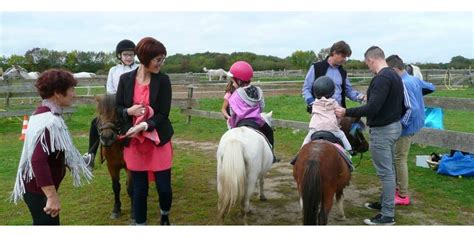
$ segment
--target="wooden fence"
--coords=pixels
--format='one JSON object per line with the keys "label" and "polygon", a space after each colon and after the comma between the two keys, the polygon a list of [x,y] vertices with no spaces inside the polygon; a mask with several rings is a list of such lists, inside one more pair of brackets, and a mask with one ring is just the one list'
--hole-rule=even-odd
{"label": "wooden fence", "polygon": [[[279,90],[281,95],[285,89],[289,93],[299,93],[306,73],[301,70],[285,70],[281,71],[255,71],[255,82],[265,90]],[[169,74],[173,89],[178,97],[186,97],[186,86],[192,84],[201,87],[196,95],[203,94],[200,98],[208,96],[215,96],[223,91],[226,81],[208,81],[205,73],[186,73],[182,74]],[[34,84],[35,80],[0,80],[0,98],[5,98],[5,107],[9,106],[11,98],[19,98],[23,101],[27,101],[31,104],[38,96]],[[463,70],[421,70],[425,76],[425,80],[429,81],[439,86],[451,87],[460,86],[473,86],[472,75],[470,68]],[[99,75],[94,78],[78,78],[78,83],[77,88],[82,88],[86,89],[86,95],[91,95],[92,90],[96,88],[105,88],[107,78],[103,75]],[[367,86],[373,75],[366,70],[349,70],[348,74],[351,81],[354,86]],[[301,77],[301,80],[295,81],[284,81],[280,80],[274,81],[267,81],[263,80],[260,82],[259,78],[265,77],[282,78],[287,78],[288,76]]]}
{"label": "wooden fence", "polygon": [[[414,137],[413,142],[415,143],[456,150],[466,151],[464,152],[474,153],[474,133],[459,132],[457,131],[441,130],[426,128],[422,128]],[[434,97],[425,96],[425,102],[426,106],[443,107],[441,108],[448,109],[474,111],[474,99],[464,98]],[[195,104],[195,98],[193,98],[195,88],[191,85],[188,89],[188,100],[190,101],[186,107],[181,109],[181,112],[186,115],[188,123],[192,122],[190,117],[194,116],[215,119],[224,119],[223,115],[219,112],[198,110],[194,109],[192,105]],[[273,125],[276,127],[288,128],[304,130],[308,129],[308,122],[293,121],[278,119],[273,119]]]}

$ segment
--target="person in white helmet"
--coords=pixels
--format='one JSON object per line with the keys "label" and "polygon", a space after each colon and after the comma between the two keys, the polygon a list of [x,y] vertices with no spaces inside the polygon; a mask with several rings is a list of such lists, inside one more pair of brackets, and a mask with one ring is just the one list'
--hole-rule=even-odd
{"label": "person in white helmet", "polygon": [[[106,87],[106,92],[108,95],[112,95],[116,94],[120,77],[124,73],[131,71],[137,68],[139,66],[135,62],[135,45],[133,41],[127,39],[123,39],[117,44],[115,53],[117,58],[120,62],[116,65],[110,68],[107,80]],[[89,169],[92,169],[94,166],[95,155],[97,151],[99,144],[99,135],[97,127],[97,117],[91,121],[91,125],[89,133],[89,147],[88,152],[83,155],[84,160],[88,165]]]}

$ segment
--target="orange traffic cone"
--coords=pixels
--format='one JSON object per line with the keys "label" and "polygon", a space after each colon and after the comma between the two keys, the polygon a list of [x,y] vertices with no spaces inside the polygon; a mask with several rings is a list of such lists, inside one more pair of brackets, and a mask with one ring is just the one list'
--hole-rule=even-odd
{"label": "orange traffic cone", "polygon": [[24,115],[22,129],[21,134],[19,138],[19,140],[20,140],[24,141],[25,139],[26,131],[28,123],[28,116],[26,115]]}

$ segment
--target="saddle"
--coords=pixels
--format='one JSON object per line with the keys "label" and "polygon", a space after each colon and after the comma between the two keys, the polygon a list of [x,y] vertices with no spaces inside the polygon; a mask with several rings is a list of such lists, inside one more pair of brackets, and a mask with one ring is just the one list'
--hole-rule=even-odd
{"label": "saddle", "polygon": [[336,147],[340,156],[342,156],[347,164],[351,172],[355,169],[354,168],[351,160],[349,155],[346,152],[343,145],[342,141],[338,138],[332,133],[328,131],[321,130],[316,132],[311,135],[311,139],[312,141],[317,140],[325,140],[330,142],[334,144]]}
{"label": "saddle", "polygon": [[328,131],[320,130],[321,131],[317,131],[311,135],[311,141],[318,140],[324,140],[328,141],[332,143],[336,143],[342,146],[343,148],[343,142],[332,133]]}
{"label": "saddle", "polygon": [[260,127],[254,120],[248,119],[244,119],[240,121],[239,121],[237,125],[237,127],[241,127],[243,126],[248,127],[253,129],[257,132],[264,137],[267,142],[267,143],[271,149],[273,149],[272,146],[269,141],[267,137],[261,132]]}

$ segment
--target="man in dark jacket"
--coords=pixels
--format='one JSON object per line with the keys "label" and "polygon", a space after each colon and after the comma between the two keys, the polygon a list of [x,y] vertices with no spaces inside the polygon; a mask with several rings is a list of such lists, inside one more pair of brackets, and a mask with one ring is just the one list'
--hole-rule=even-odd
{"label": "man in dark jacket", "polygon": [[367,117],[367,124],[370,128],[370,150],[374,167],[377,175],[380,179],[382,184],[382,192],[380,202],[370,203],[366,203],[365,206],[370,209],[380,210],[380,213],[372,218],[364,220],[364,223],[370,225],[391,225],[395,224],[395,205],[394,201],[396,184],[395,182],[394,163],[394,145],[396,140],[400,137],[401,131],[401,125],[400,120],[405,112],[404,101],[404,90],[402,81],[400,77],[392,68],[388,67],[383,50],[376,46],[371,46],[365,53],[365,62],[371,71],[376,74],[370,83],[367,93],[367,104],[359,107],[347,109],[343,108],[336,109],[336,115],[339,117],[347,116],[352,117],[359,117],[363,116]]}
{"label": "man in dark jacket", "polygon": [[315,99],[312,92],[313,82],[321,76],[329,76],[333,81],[335,85],[335,92],[332,98],[336,100],[338,104],[345,108],[345,97],[358,102],[365,101],[365,95],[359,92],[353,88],[347,76],[347,72],[342,66],[348,57],[350,57],[352,52],[350,47],[345,41],[338,41],[332,45],[329,56],[324,60],[312,64],[307,73],[302,90],[302,93],[308,108],[309,113]]}

